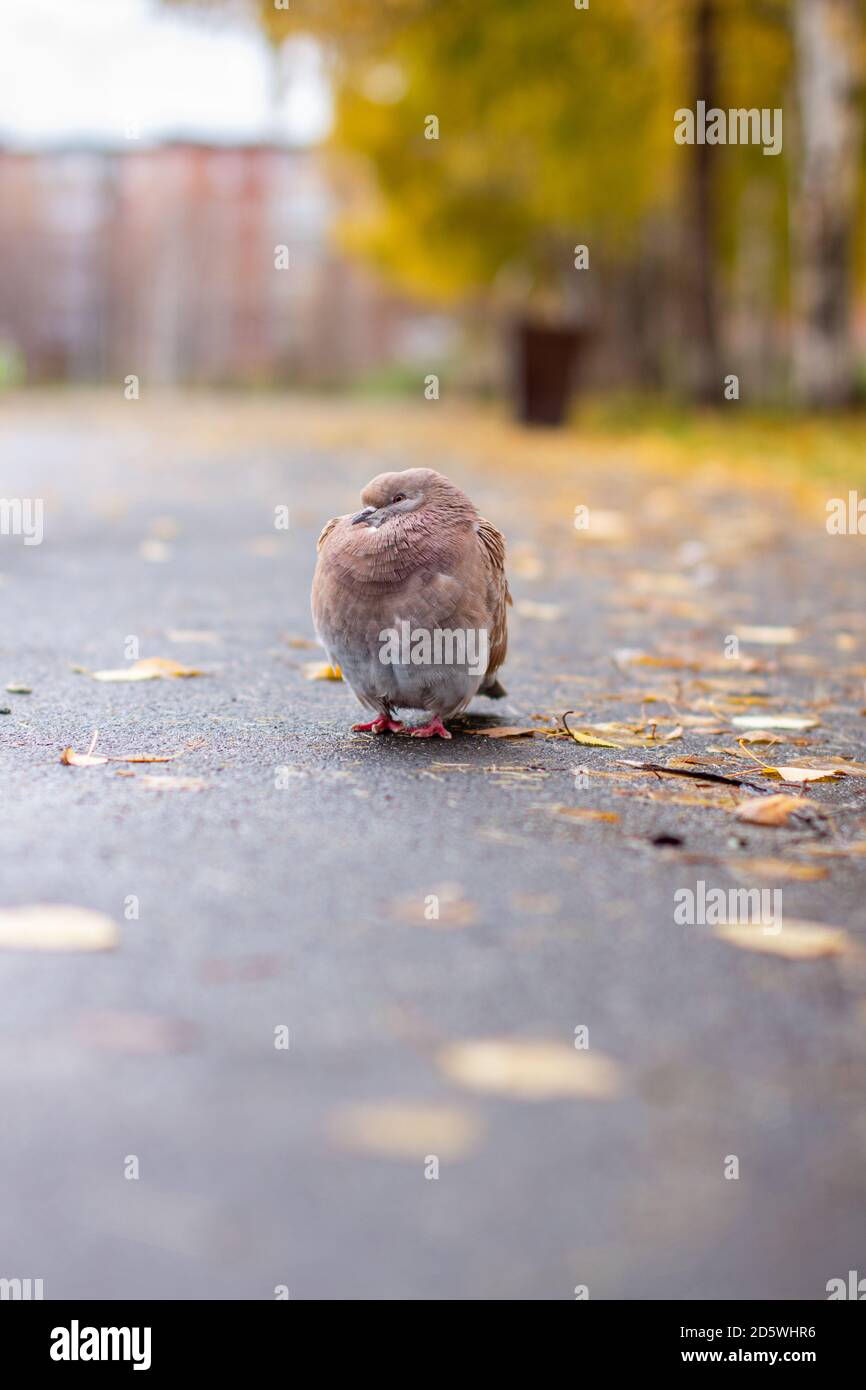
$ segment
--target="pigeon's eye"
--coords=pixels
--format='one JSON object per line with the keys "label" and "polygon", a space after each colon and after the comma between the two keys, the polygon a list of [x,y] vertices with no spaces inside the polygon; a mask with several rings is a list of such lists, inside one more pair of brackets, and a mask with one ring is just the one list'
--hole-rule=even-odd
{"label": "pigeon's eye", "polygon": [[392,499],[392,503],[397,503],[402,501],[406,499],[406,495],[402,493],[396,493]]}

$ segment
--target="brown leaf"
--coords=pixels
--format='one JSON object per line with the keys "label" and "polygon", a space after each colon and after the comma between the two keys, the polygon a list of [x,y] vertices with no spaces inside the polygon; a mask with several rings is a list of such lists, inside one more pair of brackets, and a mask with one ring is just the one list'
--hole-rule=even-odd
{"label": "brown leaf", "polygon": [[779,858],[768,857],[766,858],[752,858],[728,859],[724,861],[732,873],[743,880],[753,878],[805,881],[827,878],[828,870],[820,866],[787,861]]}
{"label": "brown leaf", "polygon": [[735,812],[737,818],[750,823],[772,826],[781,826],[789,824],[792,817],[802,814],[811,804],[803,798],[780,793],[772,796],[749,798],[739,803]]}
{"label": "brown leaf", "polygon": [[536,727],[518,726],[491,726],[483,728],[465,728],[464,733],[491,738],[516,738],[533,736],[536,732],[545,732],[545,730]]}
{"label": "brown leaf", "polygon": [[819,856],[835,857],[851,855],[866,855],[866,839],[838,845],[828,845],[811,844],[801,847],[809,854]]}
{"label": "brown leaf", "polygon": [[579,808],[561,804],[545,804],[537,807],[555,815],[569,818],[611,822],[617,822],[620,818],[617,813],[586,808]]}

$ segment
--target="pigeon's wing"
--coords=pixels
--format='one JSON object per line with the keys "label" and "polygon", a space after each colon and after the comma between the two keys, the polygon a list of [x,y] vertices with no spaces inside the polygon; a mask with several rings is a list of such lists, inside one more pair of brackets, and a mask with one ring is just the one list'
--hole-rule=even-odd
{"label": "pigeon's wing", "polygon": [[329,520],[325,525],[321,532],[317,542],[317,553],[320,552],[325,542],[333,529],[342,518],[340,515]]}
{"label": "pigeon's wing", "polygon": [[488,605],[491,616],[490,637],[490,659],[485,684],[494,685],[496,673],[505,660],[507,648],[507,625],[506,608],[512,601],[505,572],[505,541],[503,535],[487,520],[479,518],[476,529],[487,573],[488,585]]}

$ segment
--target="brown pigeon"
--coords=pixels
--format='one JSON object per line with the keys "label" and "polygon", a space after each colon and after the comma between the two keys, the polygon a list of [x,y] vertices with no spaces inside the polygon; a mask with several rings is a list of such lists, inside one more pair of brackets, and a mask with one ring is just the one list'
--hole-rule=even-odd
{"label": "brown pigeon", "polygon": [[321,533],[312,592],[314,625],[333,665],[338,666],[360,702],[377,714],[371,722],[354,725],[355,731],[398,732],[404,726],[392,716],[398,707],[428,711],[430,722],[411,731],[414,737],[451,737],[443,722],[464,709],[477,692],[499,699],[506,693],[496,678],[507,646],[506,607],[511,601],[504,569],[505,543],[499,531],[480,516],[469,498],[444,476],[427,468],[380,474],[362,490],[360,512],[331,519]]}

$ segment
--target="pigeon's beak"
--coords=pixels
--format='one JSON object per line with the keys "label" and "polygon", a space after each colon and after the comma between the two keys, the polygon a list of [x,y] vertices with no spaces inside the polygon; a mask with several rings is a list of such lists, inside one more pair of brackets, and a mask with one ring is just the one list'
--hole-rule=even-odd
{"label": "pigeon's beak", "polygon": [[374,506],[366,506],[351,518],[351,525],[366,523],[376,510]]}

